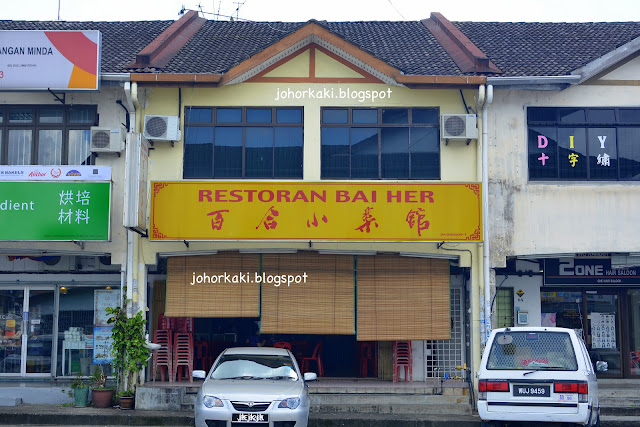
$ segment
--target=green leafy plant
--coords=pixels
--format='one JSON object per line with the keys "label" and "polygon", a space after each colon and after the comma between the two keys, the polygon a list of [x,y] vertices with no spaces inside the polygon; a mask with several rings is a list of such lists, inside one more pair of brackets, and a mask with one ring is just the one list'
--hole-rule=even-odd
{"label": "green leafy plant", "polygon": [[123,390],[118,392],[117,395],[117,397],[132,397],[136,394],[135,393],[133,390],[127,389],[128,390]]}
{"label": "green leafy plant", "polygon": [[108,375],[103,372],[102,367],[96,367],[93,374],[90,378],[91,388],[99,390],[104,389],[108,389]]}
{"label": "green leafy plant", "polygon": [[85,381],[81,373],[78,373],[76,377],[74,379],[71,385],[72,390],[73,389],[80,388],[84,387],[88,385]]}
{"label": "green leafy plant", "polygon": [[137,312],[133,317],[128,317],[126,311],[126,303],[121,307],[111,307],[105,308],[109,316],[108,323],[113,325],[112,332],[114,358],[112,363],[117,373],[119,395],[123,397],[123,393],[130,393],[132,397],[138,381],[138,374],[145,365],[149,355],[149,351],[146,346],[145,329],[146,320],[144,318],[142,312]]}

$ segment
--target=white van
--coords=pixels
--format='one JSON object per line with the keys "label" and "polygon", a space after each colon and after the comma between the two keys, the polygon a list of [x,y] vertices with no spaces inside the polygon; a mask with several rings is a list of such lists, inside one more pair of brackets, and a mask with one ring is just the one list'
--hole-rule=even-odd
{"label": "white van", "polygon": [[483,426],[500,426],[507,422],[512,426],[517,422],[570,423],[588,426],[599,426],[600,422],[597,384],[596,375],[583,340],[571,329],[552,327],[513,327],[493,330],[484,351],[478,376],[478,410]]}

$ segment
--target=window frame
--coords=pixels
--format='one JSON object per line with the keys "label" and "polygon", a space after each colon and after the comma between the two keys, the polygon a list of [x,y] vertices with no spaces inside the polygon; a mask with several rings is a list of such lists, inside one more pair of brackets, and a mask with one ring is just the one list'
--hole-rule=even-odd
{"label": "window frame", "polygon": [[[214,179],[218,180],[231,179],[248,179],[252,180],[271,179],[295,180],[303,178],[304,168],[304,106],[287,106],[283,107],[267,106],[201,106],[193,105],[184,107],[184,115],[185,141],[183,151],[183,179]],[[216,132],[216,127],[223,128],[241,128],[242,138],[241,153],[241,176],[216,176],[215,164]],[[185,155],[187,148],[186,139],[189,127],[198,128],[211,128],[213,133],[211,147],[212,147],[211,170],[211,176],[185,176],[186,167],[185,163]],[[271,161],[272,165],[272,177],[262,177],[248,176],[246,164],[247,156],[247,128],[271,128],[273,132],[273,141]],[[301,163],[299,176],[293,177],[280,176],[276,174],[276,128],[300,128],[302,133],[301,157]],[[277,112],[281,110],[300,110],[300,123],[277,123]],[[218,122],[218,113],[219,109],[241,109],[241,118],[239,122]],[[211,122],[188,122],[188,114],[191,109],[206,109],[211,110]],[[271,110],[271,122],[248,122],[247,117],[247,110],[255,110]]]}
{"label": "window frame", "polygon": [[[640,128],[640,115],[636,122],[622,122],[621,117],[621,111],[640,111],[640,107],[620,107],[606,106],[592,107],[570,106],[566,107],[550,106],[528,106],[525,110],[527,129],[526,143],[527,147],[527,157],[528,181],[533,182],[634,182],[640,180],[640,173],[637,179],[621,178],[621,141],[619,137],[620,129],[627,129]],[[583,129],[585,136],[585,153],[583,157],[586,164],[586,177],[562,177],[563,172],[559,151],[561,147],[557,137],[561,129]],[[615,135],[615,158],[611,158],[611,162],[615,161],[615,177],[609,178],[593,177],[594,173],[590,151],[590,134],[592,129],[612,129]],[[535,128],[555,129],[556,138],[554,154],[556,164],[553,170],[555,172],[554,176],[531,176],[534,170],[541,170],[532,168],[531,156],[537,154],[531,151],[531,136]],[[530,113],[534,110],[554,110],[554,120],[536,120],[530,118]],[[614,120],[596,120],[595,113],[604,110],[611,110],[614,114]],[[564,113],[584,111],[584,120],[564,120]],[[623,154],[629,150],[622,149]]]}
{"label": "window frame", "polygon": [[[40,131],[49,130],[62,131],[61,165],[69,165],[68,161],[69,157],[69,137],[70,131],[75,130],[90,131],[91,127],[98,125],[99,116],[97,110],[97,105],[87,104],[68,105],[48,104],[4,104],[0,106],[0,113],[2,116],[0,123],[0,165],[8,165],[9,145],[9,133],[13,130],[27,130],[31,132],[30,153],[30,161],[27,165],[39,165]],[[93,118],[93,122],[89,123],[72,123],[70,119],[71,110],[75,108],[85,108],[92,112]],[[32,120],[28,123],[20,123],[10,122],[9,117],[11,111],[20,108],[27,108],[32,110]],[[58,123],[48,123],[40,121],[41,110],[62,109],[62,121]],[[95,161],[95,153],[90,153],[88,165],[93,165]]]}
{"label": "window frame", "polygon": [[[349,177],[326,177],[323,164],[321,162],[321,180],[441,180],[442,174],[440,122],[440,108],[436,106],[392,107],[372,107],[358,106],[354,107],[332,106],[321,107],[320,113],[321,141],[321,159],[322,155],[322,133],[324,129],[334,128],[347,128],[349,133],[349,167]],[[425,178],[416,178],[412,176],[412,152],[410,151],[412,134],[412,128],[418,128],[435,129],[436,133],[438,164],[437,176]],[[408,129],[409,140],[408,163],[408,177],[383,177],[383,152],[382,141],[383,129]],[[351,129],[373,128],[377,129],[377,177],[370,177],[366,178],[354,177],[352,162],[353,158],[351,140]],[[353,123],[353,110],[369,110],[377,112],[377,123]],[[388,110],[407,111],[407,123],[383,123],[383,112]],[[432,123],[413,123],[413,110],[434,110],[436,117],[436,121]],[[347,123],[327,123],[324,119],[324,111],[347,110]]]}

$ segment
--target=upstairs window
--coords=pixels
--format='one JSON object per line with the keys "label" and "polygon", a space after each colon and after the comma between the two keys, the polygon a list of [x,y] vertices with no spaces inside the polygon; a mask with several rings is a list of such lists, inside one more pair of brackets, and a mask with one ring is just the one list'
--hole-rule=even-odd
{"label": "upstairs window", "polygon": [[436,108],[322,108],[321,148],[321,179],[440,179],[440,140],[438,122],[440,111]]}
{"label": "upstairs window", "polygon": [[584,108],[531,107],[527,109],[529,180],[539,180],[614,181],[631,181],[640,180],[640,108],[616,108],[610,107]]}
{"label": "upstairs window", "polygon": [[221,107],[187,107],[185,117],[184,179],[197,178],[302,178],[303,169],[303,108]]}
{"label": "upstairs window", "polygon": [[43,106],[21,105],[0,106],[0,164],[7,165],[88,165],[93,164],[93,157],[90,151],[90,127],[97,125],[97,114],[96,106],[67,106],[49,105]]}

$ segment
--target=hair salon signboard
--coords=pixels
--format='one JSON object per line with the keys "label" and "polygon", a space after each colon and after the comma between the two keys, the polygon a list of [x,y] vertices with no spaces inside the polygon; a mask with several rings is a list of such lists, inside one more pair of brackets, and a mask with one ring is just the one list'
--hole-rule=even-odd
{"label": "hair salon signboard", "polygon": [[622,267],[618,268],[612,265],[611,258],[561,258],[557,259],[545,259],[544,276],[544,285],[578,285],[583,286],[598,285],[619,286],[636,285],[640,284],[640,267]]}
{"label": "hair salon signboard", "polygon": [[0,32],[0,90],[99,90],[101,49],[101,33],[95,30],[85,31],[51,31],[8,30]]}

